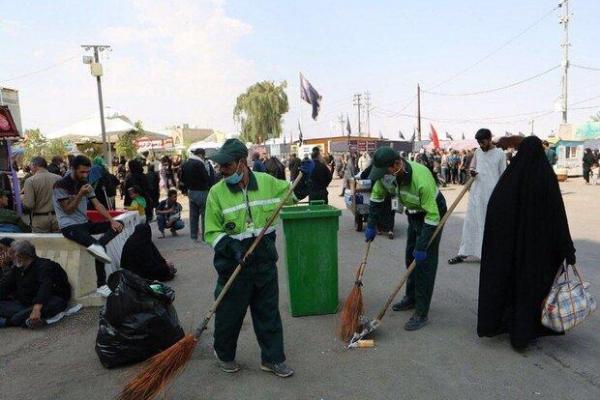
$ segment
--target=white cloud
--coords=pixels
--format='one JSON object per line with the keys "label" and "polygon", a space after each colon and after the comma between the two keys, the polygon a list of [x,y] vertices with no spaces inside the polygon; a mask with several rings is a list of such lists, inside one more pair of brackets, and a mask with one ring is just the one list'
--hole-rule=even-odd
{"label": "white cloud", "polygon": [[251,26],[239,20],[227,16],[220,1],[186,1],[174,3],[166,1],[132,0],[135,12],[131,25],[106,27],[102,33],[103,40],[112,45],[114,51],[109,54],[110,59],[105,61],[106,103],[154,126],[185,122],[229,130],[233,129],[232,112],[235,99],[252,81],[254,74],[254,63],[236,54],[236,46],[241,38],[253,32]]}

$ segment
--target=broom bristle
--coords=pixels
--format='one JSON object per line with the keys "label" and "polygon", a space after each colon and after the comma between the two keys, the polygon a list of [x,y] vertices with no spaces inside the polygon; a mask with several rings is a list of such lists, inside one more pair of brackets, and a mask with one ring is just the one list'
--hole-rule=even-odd
{"label": "broom bristle", "polygon": [[191,357],[198,340],[194,335],[189,334],[164,351],[154,356],[148,361],[140,372],[130,380],[117,398],[119,400],[150,400],[155,398],[176,376],[182,372],[185,366]]}
{"label": "broom bristle", "polygon": [[360,285],[355,284],[347,298],[341,310],[339,335],[342,340],[347,341],[350,339],[357,330],[360,324],[359,319],[363,312],[363,302],[362,291]]}

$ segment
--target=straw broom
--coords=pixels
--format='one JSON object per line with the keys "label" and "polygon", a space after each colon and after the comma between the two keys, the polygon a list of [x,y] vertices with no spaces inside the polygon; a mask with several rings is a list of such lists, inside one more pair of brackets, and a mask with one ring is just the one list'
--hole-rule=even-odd
{"label": "straw broom", "polygon": [[[362,331],[354,333],[354,334],[350,340],[349,348],[351,348],[357,341],[362,339],[379,327],[383,318],[396,296],[408,279],[410,275],[417,266],[416,260],[413,260],[400,280],[375,318],[368,322],[362,324]],[[468,190],[475,181],[475,177],[471,177],[465,184],[462,190],[447,211],[442,217],[432,236],[429,240],[427,247],[435,240],[442,230],[446,222]]]}
{"label": "straw broom", "polygon": [[367,242],[365,253],[357,271],[354,284],[349,294],[346,299],[341,311],[340,318],[339,336],[344,341],[348,341],[360,326],[360,318],[363,312],[362,280],[364,273],[370,248],[371,242]]}
{"label": "straw broom", "polygon": [[[241,271],[243,262],[236,267],[236,268],[218,296],[193,334],[187,334],[180,340],[167,349],[148,360],[139,373],[130,380],[116,399],[120,400],[150,400],[156,398],[183,370],[192,356],[201,335],[207,328],[209,322],[238,275]],[[288,191],[244,256],[244,260],[254,251],[264,236],[266,231],[274,222],[283,207],[303,177],[304,173],[300,172]]]}

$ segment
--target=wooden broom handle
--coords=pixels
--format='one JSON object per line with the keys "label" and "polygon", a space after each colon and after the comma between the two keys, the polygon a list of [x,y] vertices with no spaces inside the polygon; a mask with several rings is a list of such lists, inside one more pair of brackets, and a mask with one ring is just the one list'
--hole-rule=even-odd
{"label": "wooden broom handle", "polygon": [[368,257],[370,248],[372,241],[368,241],[367,244],[363,258],[359,267],[359,273],[358,271],[356,282],[362,282],[362,280]]}
{"label": "wooden broom handle", "polygon": [[[470,177],[457,197],[440,221],[436,229],[429,240],[427,247],[434,241],[441,231],[446,222],[452,213],[471,186],[475,179],[475,177]],[[416,260],[413,260],[397,285],[380,311],[375,320],[381,321],[394,299],[405,283],[410,275],[417,265]]]}
{"label": "wooden broom handle", "polygon": [[[268,220],[245,254],[243,260],[244,260],[254,251],[265,235],[267,230],[274,222],[290,197],[298,184],[299,184],[303,177],[303,173],[300,171],[298,175],[291,185],[288,191]],[[242,263],[240,263],[229,278],[218,296],[208,311],[203,320],[196,330],[196,337],[199,337],[201,333],[205,330],[210,320],[216,311],[222,300],[232,285],[235,279],[241,271],[242,267]]]}

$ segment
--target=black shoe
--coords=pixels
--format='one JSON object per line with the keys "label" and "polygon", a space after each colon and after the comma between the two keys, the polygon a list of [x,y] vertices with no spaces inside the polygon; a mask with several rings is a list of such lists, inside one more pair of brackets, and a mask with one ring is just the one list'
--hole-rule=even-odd
{"label": "black shoe", "polygon": [[415,313],[406,323],[404,327],[405,330],[409,331],[413,331],[418,330],[425,326],[428,322],[428,318],[425,316],[421,316]]}
{"label": "black shoe", "polygon": [[406,296],[404,296],[401,301],[397,303],[392,306],[393,311],[405,311],[416,308],[415,307],[415,301]]}

